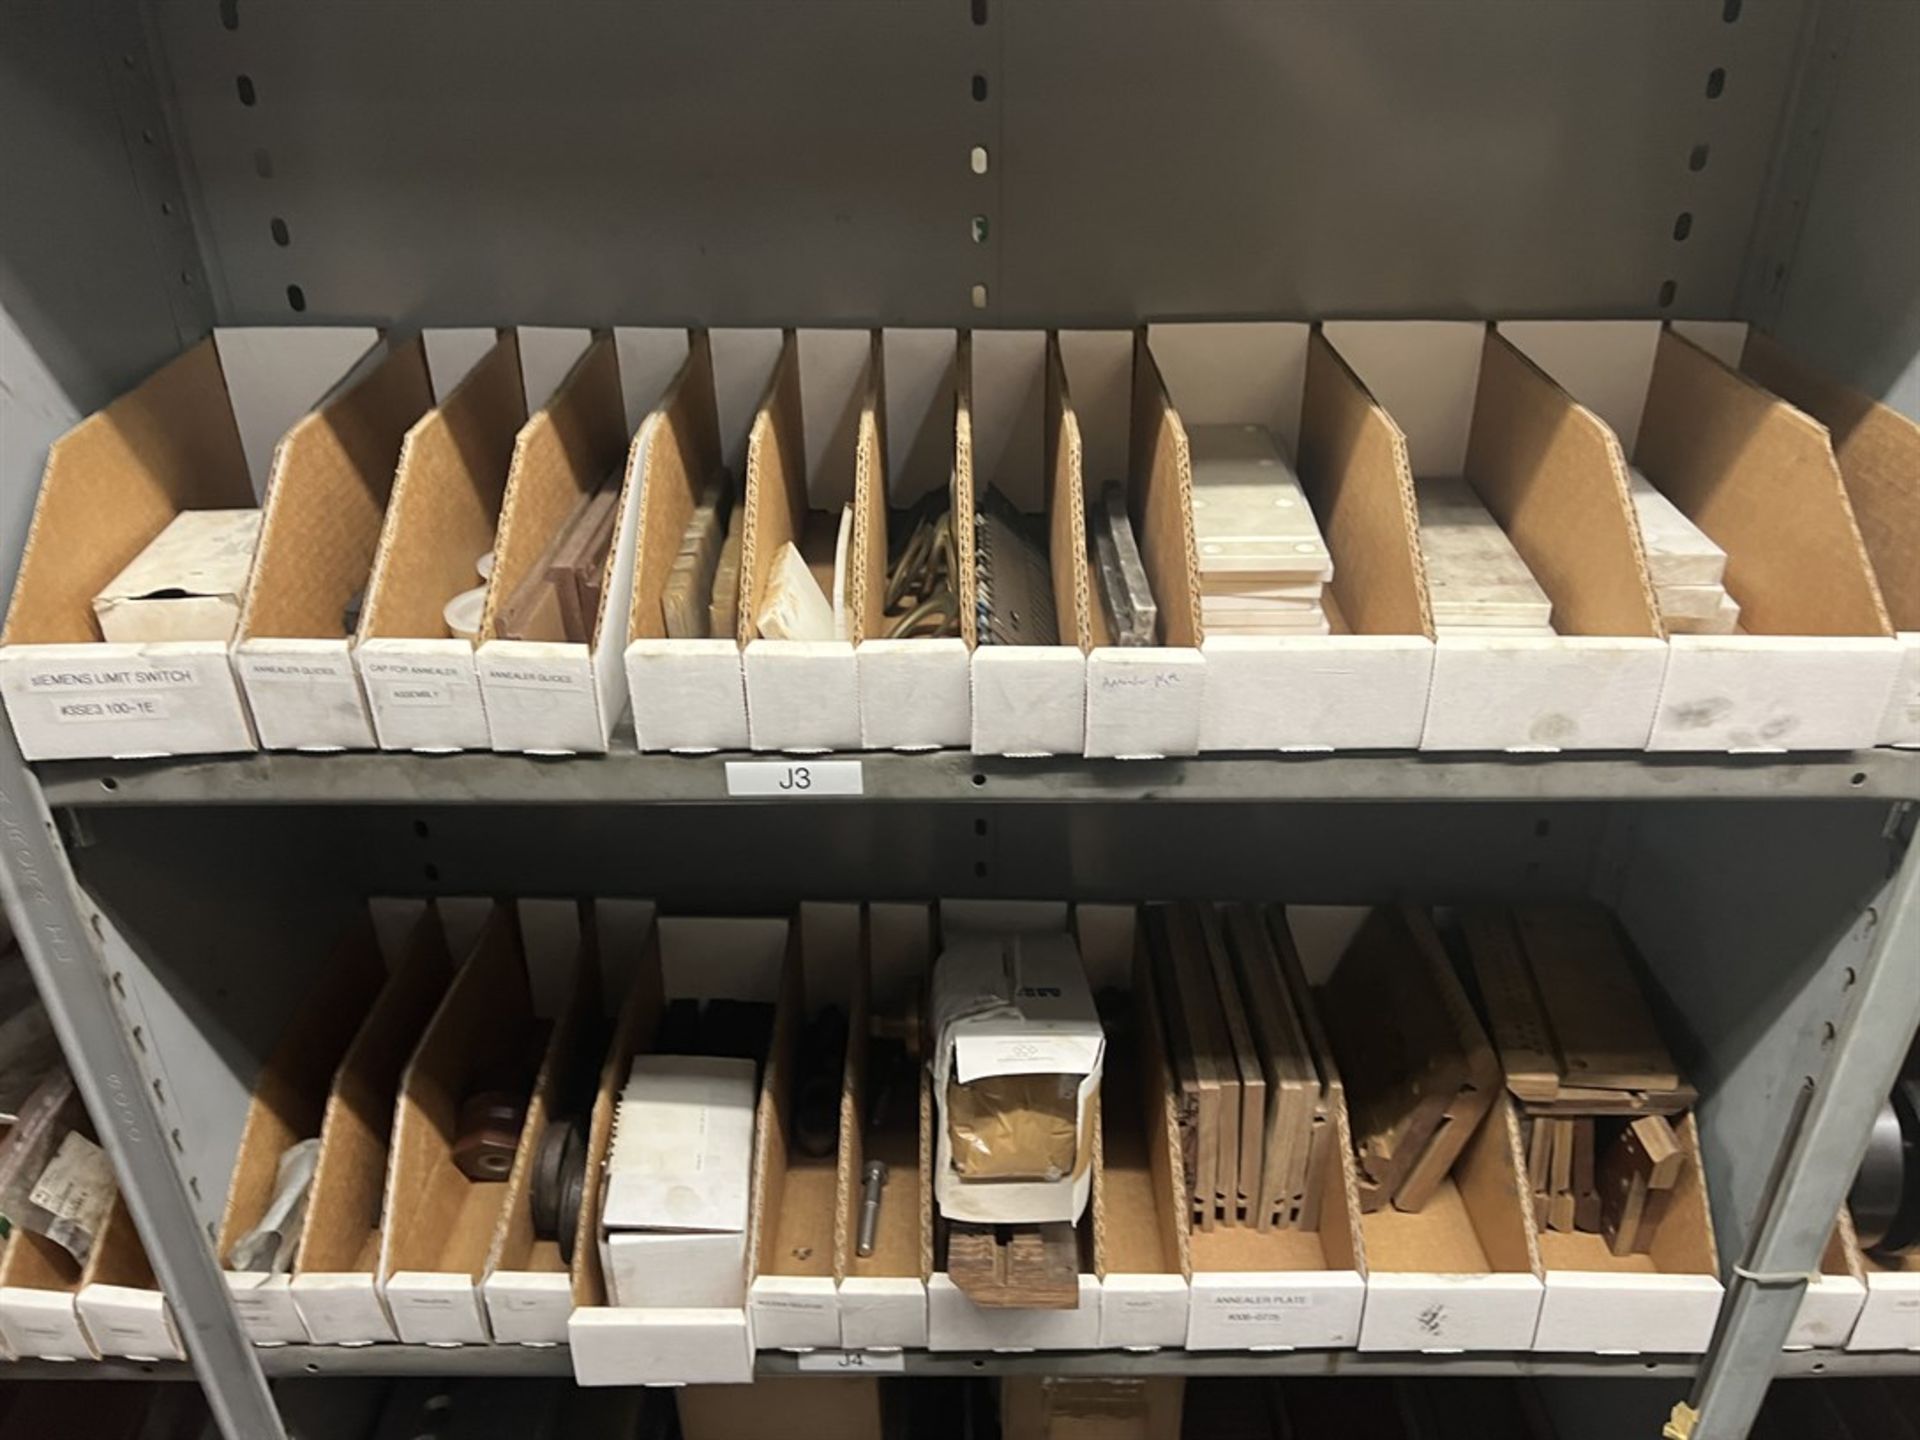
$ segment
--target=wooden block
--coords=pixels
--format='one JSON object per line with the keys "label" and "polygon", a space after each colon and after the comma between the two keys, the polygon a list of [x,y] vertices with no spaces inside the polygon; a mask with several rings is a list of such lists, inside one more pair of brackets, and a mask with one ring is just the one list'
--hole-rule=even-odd
{"label": "wooden block", "polygon": [[1639,1090],[1619,1090],[1563,1086],[1558,1096],[1550,1102],[1524,1102],[1523,1109],[1529,1115],[1572,1115],[1629,1117],[1645,1114],[1656,1114],[1671,1117],[1685,1113],[1698,1103],[1698,1094],[1694,1088],[1683,1083],[1674,1089],[1655,1092]]}
{"label": "wooden block", "polygon": [[1553,1121],[1542,1116],[1531,1121],[1528,1134],[1527,1162],[1529,1186],[1535,1192],[1543,1194],[1548,1191],[1552,1149]]}
{"label": "wooden block", "polygon": [[1426,570],[1435,623],[1464,628],[1496,627],[1542,629],[1547,633],[1553,606],[1511,541],[1465,480],[1423,478],[1416,487],[1420,543]]}
{"label": "wooden block", "polygon": [[1652,1167],[1647,1155],[1627,1129],[1606,1151],[1600,1160],[1599,1181],[1602,1209],[1602,1231],[1614,1256],[1637,1253],[1649,1189],[1648,1182]]}
{"label": "wooden block", "polygon": [[1467,907],[1461,913],[1461,924],[1508,1088],[1522,1102],[1553,1101],[1559,1092],[1564,1068],[1509,910],[1491,907]]}
{"label": "wooden block", "polygon": [[956,1286],[982,1308],[1077,1309],[1079,1301],[1078,1255],[1073,1225],[1064,1223],[1006,1227],[1004,1237],[997,1227],[951,1222],[948,1239],[948,1274]]}
{"label": "wooden block", "polygon": [[1266,1075],[1231,959],[1228,954],[1218,912],[1211,904],[1193,906],[1224,1021],[1239,1098],[1237,1122],[1238,1142],[1233,1165],[1234,1184],[1226,1198],[1229,1224],[1251,1219],[1259,1204],[1267,1124],[1268,1095]]}
{"label": "wooden block", "polygon": [[1145,913],[1150,958],[1162,1013],[1166,1018],[1169,1051],[1181,1100],[1182,1146],[1195,1223],[1209,1231],[1217,1224],[1223,1075],[1225,1046],[1209,974],[1193,965],[1185,931],[1176,907],[1152,905]]}
{"label": "wooden block", "polygon": [[1595,1123],[1591,1117],[1574,1119],[1572,1186],[1576,1209],[1575,1229],[1597,1234],[1601,1227],[1601,1204],[1597,1184],[1595,1148]]}
{"label": "wooden block", "polygon": [[1576,1200],[1571,1191],[1550,1196],[1548,1202],[1548,1228],[1557,1233],[1572,1233],[1576,1228]]}
{"label": "wooden block", "polygon": [[1654,1092],[1677,1089],[1681,1080],[1607,912],[1591,906],[1524,906],[1515,911],[1516,927],[1564,1066],[1564,1082],[1577,1086]]}
{"label": "wooden block", "polygon": [[1292,1223],[1307,1232],[1317,1232],[1326,1195],[1334,1173],[1344,1165],[1336,1144],[1338,1117],[1346,1109],[1345,1087],[1312,989],[1309,985],[1282,907],[1274,906],[1267,913],[1268,929],[1294,1019],[1303,1038],[1309,1068],[1319,1087],[1313,1110],[1306,1165],[1293,1189],[1298,1198]]}
{"label": "wooden block", "polygon": [[1654,1190],[1669,1190],[1678,1182],[1684,1163],[1684,1153],[1670,1124],[1661,1116],[1649,1115],[1632,1121],[1627,1131],[1647,1157],[1649,1189]]}
{"label": "wooden block", "polygon": [[1575,1121],[1570,1118],[1557,1118],[1547,1122],[1551,1130],[1550,1149],[1550,1169],[1548,1190],[1553,1196],[1570,1195],[1573,1189],[1572,1183],[1575,1141],[1574,1137]]}
{"label": "wooden block", "polygon": [[1649,1188],[1634,1244],[1634,1253],[1646,1254],[1650,1252],[1674,1198],[1674,1189],[1670,1187],[1662,1189]]}
{"label": "wooden block", "polygon": [[[1297,1149],[1303,1169],[1313,1098],[1303,1095],[1302,1066],[1310,1068],[1272,947],[1256,908],[1238,903],[1225,908],[1222,930],[1235,978],[1247,1006],[1247,1017],[1266,1083],[1267,1107],[1263,1122],[1263,1144],[1257,1187],[1250,1204],[1252,1224],[1262,1230],[1284,1223],[1283,1214],[1291,1205],[1287,1177]],[[1317,1098],[1317,1078],[1310,1083]]]}

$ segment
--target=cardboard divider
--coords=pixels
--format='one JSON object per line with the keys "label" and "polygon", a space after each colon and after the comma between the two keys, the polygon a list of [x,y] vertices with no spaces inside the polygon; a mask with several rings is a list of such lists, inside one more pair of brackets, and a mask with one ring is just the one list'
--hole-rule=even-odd
{"label": "cardboard divider", "polygon": [[[927,1279],[932,1269],[932,1193],[927,1172],[932,1151],[933,1101],[927,1066],[919,1064],[910,1105],[890,1104],[883,1115],[875,1115],[877,1081],[869,1062],[872,1017],[878,1013],[895,1019],[923,1014],[926,982],[935,946],[935,919],[929,905],[883,904],[867,906],[868,942],[866,960],[858,975],[851,1021],[841,1121],[840,1159],[835,1219],[834,1270],[839,1296],[842,1347],[883,1350],[925,1348],[928,1342]],[[888,1166],[872,1255],[857,1254],[864,1167],[871,1158]]]}
{"label": "cardboard divider", "polygon": [[1807,367],[1769,337],[1756,332],[1746,338],[1740,369],[1827,428],[1846,492],[1890,620],[1903,653],[1898,674],[1876,738],[1877,744],[1920,747],[1920,559],[1920,437],[1920,423]]}
{"label": "cardboard divider", "polygon": [[1726,589],[1742,609],[1738,634],[1674,636],[1647,749],[1688,751],[1766,751],[1852,748],[1874,744],[1904,652],[1891,630],[1825,429],[1677,332],[1650,322],[1505,322],[1501,333],[1611,422],[1634,465],[1727,554]]}
{"label": "cardboard divider", "polygon": [[[462,1102],[491,1068],[531,1104],[552,1084],[554,1044],[566,1026],[539,1012],[522,921],[506,906],[495,906],[471,955],[461,967],[403,1073],[395,1117],[380,1256],[382,1292],[399,1338],[406,1343],[449,1344],[484,1343],[491,1339],[481,1288],[496,1227],[510,1197],[511,1183],[470,1180],[453,1159]],[[559,1014],[565,1016],[580,988],[577,953]],[[534,1063],[523,1081],[513,1075],[530,1060]]]}
{"label": "cardboard divider", "polygon": [[601,982],[597,934],[591,922],[581,932],[568,993],[541,1062],[485,1264],[482,1291],[493,1341],[534,1346],[564,1345],[573,1304],[573,1267],[562,1257],[558,1240],[538,1237],[533,1214],[534,1171],[539,1148],[550,1124],[582,1116],[591,1103],[598,1060],[604,1052],[605,1028],[600,1022]]}
{"label": "cardboard divider", "polygon": [[[748,447],[738,635],[742,650],[751,748],[805,752],[858,749],[862,742],[856,647],[869,634],[874,569],[885,569],[885,526],[874,519],[883,468],[880,431],[884,414],[879,333],[807,330],[790,335],[753,425]],[[761,636],[756,621],[777,555],[786,543],[795,543],[826,598],[833,600],[842,506],[856,504],[852,534],[844,560],[844,634],[825,640],[772,639]],[[864,523],[858,505],[864,489],[867,509]]]}
{"label": "cardboard divider", "polygon": [[253,508],[266,465],[250,472],[250,440],[279,434],[322,395],[376,342],[376,332],[360,327],[220,332],[189,349],[56,440],[50,449],[0,641],[0,691],[25,759],[149,757],[253,750],[257,740],[224,640],[109,644],[99,639],[91,600],[180,513],[192,510]]}
{"label": "cardboard divider", "polygon": [[100,1355],[150,1361],[187,1359],[169,1302],[162,1293],[123,1196],[117,1196],[83,1272],[74,1306],[94,1347]]}
{"label": "cardboard divider", "polygon": [[319,1133],[321,1145],[290,1288],[291,1298],[306,1337],[315,1343],[357,1345],[398,1339],[378,1286],[385,1186],[402,1070],[445,993],[454,970],[437,911],[429,905],[414,916],[395,946],[391,970],[332,1076]]}
{"label": "cardboard divider", "polygon": [[1860,1255],[1867,1295],[1845,1349],[1858,1352],[1903,1350],[1920,1353],[1920,1255],[1909,1254],[1896,1260],[1884,1260],[1869,1254]]}
{"label": "cardboard divider", "polygon": [[1723,1294],[1697,1123],[1690,1113],[1675,1126],[1687,1162],[1648,1254],[1613,1255],[1603,1235],[1581,1232],[1535,1231],[1543,1266],[1545,1293],[1533,1347],[1537,1351],[1606,1354],[1704,1354],[1710,1343]]}
{"label": "cardboard divider", "polygon": [[228,1268],[234,1245],[260,1222],[274,1199],[280,1157],[295,1143],[320,1137],[333,1079],[387,977],[371,922],[357,925],[329,957],[321,978],[257,1076],[243,1127],[214,1251],[225,1270],[228,1292],[249,1338],[262,1345],[305,1343],[309,1338],[291,1292],[292,1272],[238,1271]]}
{"label": "cardboard divider", "polygon": [[1441,1353],[1528,1350],[1532,1345],[1544,1293],[1538,1238],[1529,1221],[1530,1198],[1525,1182],[1519,1124],[1511,1101],[1503,1093],[1469,1141],[1454,1168],[1422,1210],[1411,1214],[1389,1205],[1361,1217],[1368,1266],[1366,1302],[1359,1343],[1360,1350]]}
{"label": "cardboard divider", "polygon": [[[803,904],[796,925],[800,966],[800,982],[790,994],[794,1011],[788,1047],[777,1050],[766,1074],[758,1128],[754,1186],[756,1258],[747,1299],[756,1348],[802,1350],[841,1346],[839,1289],[839,1201],[845,1187],[847,1086],[856,1018],[865,1020],[861,994],[869,962],[868,924],[864,911],[855,905]],[[809,1157],[797,1141],[794,1109],[802,1082],[800,1041],[810,1022],[831,1005],[847,1020],[847,1051],[835,1077],[834,1140],[830,1155]]]}
{"label": "cardboard divider", "polygon": [[[610,1305],[601,1219],[616,1110],[635,1056],[653,1053],[662,1019],[670,1000],[729,998],[774,1002],[776,1010],[771,1052],[757,1107],[763,1119],[770,1109],[769,1080],[778,1056],[791,1055],[801,983],[797,933],[788,920],[672,916],[651,922],[642,941],[632,987],[622,1005],[596,1094],[589,1136],[588,1183],[574,1281],[575,1307],[567,1327],[576,1380],[581,1385],[745,1384],[752,1379],[754,1346],[746,1305],[761,1221],[757,1207],[752,1215],[737,1306],[696,1308],[648,1308]],[[756,1151],[762,1149],[764,1125],[756,1124]]]}
{"label": "cardboard divider", "polygon": [[[1782,1348],[1794,1350],[1842,1348],[1850,1339],[1867,1300],[1867,1270],[1848,1209],[1843,1205],[1821,1260],[1818,1274],[1809,1281],[1793,1326]],[[1920,1326],[1915,1329],[1915,1343],[1920,1345]]]}
{"label": "cardboard divider", "polygon": [[492,554],[517,434],[527,419],[518,333],[507,331],[461,381],[453,393],[417,422],[405,435],[354,650],[381,748],[435,752],[488,748],[489,739],[473,641],[450,635],[444,612],[448,601],[483,584],[476,567],[480,557]]}
{"label": "cardboard divider", "polygon": [[[857,470],[854,552],[868,558],[857,655],[862,748],[910,751],[965,747],[971,735],[971,656],[975,624],[964,575],[971,567],[973,502],[969,436],[961,423],[959,338],[949,330],[891,330],[880,333],[875,461]],[[905,509],[937,489],[945,492],[955,550],[954,594],[960,610],[954,635],[892,639],[886,636],[885,600],[891,559],[890,539],[903,539],[914,516]]]}
{"label": "cardboard divider", "polygon": [[1215,635],[1199,630],[1207,677],[1199,747],[1204,751],[1320,751],[1351,748],[1415,748],[1424,726],[1433,662],[1433,639],[1404,437],[1330,344],[1304,323],[1155,324],[1147,330],[1147,348],[1184,436],[1186,425],[1259,424],[1292,459],[1335,566],[1328,600],[1337,617],[1330,635]]}
{"label": "cardboard divider", "polygon": [[[515,440],[495,546],[495,581],[489,585],[476,662],[493,749],[548,754],[604,753],[627,701],[624,657],[629,633],[642,448],[627,425],[625,354],[651,374],[667,359],[688,354],[685,331],[650,330],[622,334],[600,334]],[[499,633],[501,613],[569,519],[617,467],[621,470],[612,541],[602,564],[599,603],[584,641],[565,635],[555,615],[550,633],[506,638]]]}
{"label": "cardboard divider", "polygon": [[[976,642],[972,665],[973,752],[1026,757],[1085,752],[1087,651],[1092,641],[1081,474],[1081,440],[1057,347],[1043,331],[977,331],[962,341],[960,401],[976,514],[989,488],[997,488],[1018,508],[1044,514],[1059,640],[1051,646],[1009,646]],[[963,611],[973,613],[978,597],[977,538],[963,534]]]}
{"label": "cardboard divider", "polygon": [[324,751],[373,748],[376,744],[371,715],[353,664],[347,611],[367,588],[405,434],[433,404],[423,342],[417,337],[395,344],[289,431],[277,451],[254,567],[232,657],[264,748]]}
{"label": "cardboard divider", "polygon": [[1092,1203],[1095,1265],[1101,1284],[1101,1347],[1137,1350],[1183,1347],[1191,1318],[1191,1258],[1178,1126],[1161,1022],[1153,987],[1145,982],[1145,937],[1136,908],[1124,932],[1085,924],[1086,910],[1076,911],[1076,929],[1091,974],[1133,984],[1132,1054],[1126,1053],[1110,1034],[1106,1073],[1115,1083],[1103,1084],[1100,1131]]}
{"label": "cardboard divider", "polygon": [[[626,671],[639,749],[694,753],[747,748],[748,730],[742,654],[738,634],[698,639],[668,639],[662,602],[672,565],[704,484],[722,470],[724,445],[732,434],[723,430],[718,397],[754,380],[756,391],[764,387],[755,348],[724,341],[721,334],[695,333],[686,362],[635,437],[628,469],[637,479],[637,519]],[[734,475],[734,505],[744,506],[744,475]]]}
{"label": "cardboard divider", "polygon": [[1084,503],[1098,504],[1105,484],[1117,480],[1126,487],[1130,519],[1159,617],[1159,644],[1122,648],[1107,643],[1105,608],[1093,592],[1094,562],[1082,543],[1078,589],[1085,591],[1089,640],[1085,754],[1098,757],[1149,758],[1198,753],[1207,671],[1200,650],[1200,611],[1191,504],[1191,465],[1184,428],[1173,410],[1143,337],[1124,331],[1062,331],[1056,343],[1062,371],[1061,403],[1069,408],[1095,465],[1090,480],[1083,474]]}
{"label": "cardboard divider", "polygon": [[79,1317],[76,1302],[83,1269],[66,1250],[40,1234],[16,1226],[0,1259],[0,1337],[14,1356],[55,1360],[98,1359],[98,1352]]}
{"label": "cardboard divider", "polygon": [[1619,447],[1597,415],[1576,403],[1499,334],[1478,322],[1328,322],[1322,331],[1403,431],[1414,492],[1426,481],[1464,479],[1505,532],[1552,603],[1553,636],[1439,634],[1421,749],[1541,751],[1645,748],[1667,661],[1667,648],[1646,569]]}

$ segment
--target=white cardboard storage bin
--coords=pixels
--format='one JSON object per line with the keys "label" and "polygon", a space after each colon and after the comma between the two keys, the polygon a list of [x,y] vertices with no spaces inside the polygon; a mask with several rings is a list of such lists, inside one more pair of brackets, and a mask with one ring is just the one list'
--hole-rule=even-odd
{"label": "white cardboard storage bin", "polygon": [[1618,446],[1599,419],[1567,396],[1507,341],[1480,322],[1326,322],[1322,333],[1401,430],[1411,491],[1428,480],[1464,478],[1499,523],[1552,603],[1553,637],[1439,634],[1420,748],[1433,751],[1645,749],[1668,658]]}
{"label": "white cardboard storage bin", "polygon": [[1113,646],[1083,536],[1078,568],[1087,576],[1087,708],[1085,754],[1095,757],[1150,758],[1198,753],[1208,670],[1201,652],[1200,598],[1196,592],[1190,461],[1185,431],[1146,347],[1132,331],[1060,331],[1057,338],[1062,410],[1073,419],[1080,442],[1078,472],[1083,505],[1097,502],[1106,483],[1117,480],[1126,488],[1130,518],[1159,616],[1160,644],[1137,647]]}
{"label": "white cardboard storage bin", "polygon": [[[516,438],[494,550],[496,581],[490,585],[475,659],[492,747],[499,751],[547,754],[603,753],[628,704],[625,658],[631,618],[642,449],[628,417],[638,396],[650,418],[657,399],[688,358],[688,335],[680,329],[624,330],[598,336],[544,405],[538,408]],[[622,470],[614,535],[603,569],[600,605],[588,639],[505,639],[498,634],[499,613],[577,506],[616,468]]]}
{"label": "white cardboard storage bin", "polygon": [[150,757],[254,750],[256,736],[224,641],[167,641],[144,644],[108,644],[97,639],[91,598],[183,510],[253,508],[266,484],[275,440],[349,371],[377,340],[367,328],[218,330],[60,438],[51,448],[0,644],[0,689],[23,754],[29,760]]}
{"label": "white cardboard storage bin", "polygon": [[[884,588],[884,536],[872,522],[854,524],[844,555],[838,552],[842,511],[863,492],[877,502],[880,408],[878,336],[870,331],[803,330],[789,338],[753,425],[748,444],[739,618],[751,748],[806,752],[859,749],[861,742],[859,669],[854,650],[868,623],[865,606]],[[839,632],[834,639],[794,640],[761,637],[756,619],[777,553],[785,543],[795,543],[833,608]],[[836,596],[835,569],[844,591]]]}
{"label": "white cardboard storage bin", "polygon": [[[941,489],[949,498],[957,542],[971,547],[972,501],[969,443],[963,443],[958,401],[959,340],[955,330],[883,330],[880,341],[881,409],[877,416],[877,462],[858,468],[854,550],[869,557],[857,655],[862,748],[916,751],[967,746],[971,731],[971,658],[975,616],[963,603],[959,634],[949,637],[885,638],[883,613],[891,537],[909,517],[894,513]],[[877,540],[866,538],[869,527],[878,527]],[[963,571],[971,569],[971,556],[959,564]],[[956,575],[956,593],[966,588]]]}
{"label": "white cardboard storage bin", "polygon": [[[577,1026],[578,1012],[593,990],[577,930],[545,923],[552,902],[522,902],[522,912],[496,904],[405,1067],[396,1107],[379,1253],[380,1291],[400,1341],[449,1346],[493,1341],[485,1289],[499,1228],[515,1193],[514,1178],[524,1178],[536,1109],[551,1092],[559,1059]],[[528,1083],[529,1102],[511,1178],[505,1183],[471,1181],[452,1161],[459,1105],[477,1073],[488,1065],[512,1060],[535,1042],[541,1051],[537,1071]]]}
{"label": "white cardboard storage bin", "polygon": [[[1087,704],[1086,638],[1089,632],[1085,521],[1079,476],[1081,444],[1077,421],[1065,398],[1058,352],[1044,331],[976,331],[961,339],[959,420],[976,509],[989,488],[998,488],[1019,511],[1044,517],[1060,642],[1050,646],[1007,646],[976,642],[972,660],[973,753],[1011,756],[1079,755],[1085,749]],[[959,534],[963,568],[962,614],[971,614],[978,594],[971,515],[963,515]]]}
{"label": "white cardboard storage bin", "polygon": [[575,1304],[566,1328],[576,1379],[582,1385],[744,1384],[752,1380],[754,1342],[747,1301],[761,1216],[749,1216],[748,1260],[732,1304],[690,1308],[648,1308],[610,1305],[600,1240],[606,1157],[612,1140],[615,1111],[635,1054],[648,1052],[670,1000],[722,998],[771,1002],[777,1006],[770,1060],[760,1088],[756,1146],[765,1146],[771,1103],[768,1078],[792,1059],[800,981],[797,931],[786,919],[672,917],[647,923],[633,983],[623,1004],[595,1100],[589,1137],[587,1184],[574,1284]]}
{"label": "white cardboard storage bin", "polygon": [[228,1264],[233,1246],[264,1217],[275,1192],[279,1158],[294,1143],[320,1138],[332,1081],[382,986],[386,974],[370,924],[364,924],[334,949],[316,986],[294,1016],[291,1026],[261,1067],[246,1114],[215,1248],[233,1305],[249,1338],[257,1345],[300,1344],[311,1338],[292,1297],[292,1272],[236,1271]]}
{"label": "white cardboard storage bin", "polygon": [[151,1361],[188,1359],[169,1302],[162,1293],[122,1196],[117,1198],[82,1276],[73,1305],[94,1349],[102,1356]]}
{"label": "white cardboard storage bin", "polygon": [[636,433],[629,469],[637,515],[625,668],[638,748],[693,753],[747,749],[749,733],[741,644],[738,634],[704,639],[667,639],[661,601],[671,567],[703,484],[724,469],[735,484],[734,505],[744,507],[748,435],[784,350],[779,330],[718,330],[693,334],[687,359]]}
{"label": "white cardboard storage bin", "polygon": [[[846,1237],[840,1200],[851,1188],[858,1190],[849,1131],[859,1117],[849,1107],[858,1022],[865,1023],[863,993],[868,962],[867,923],[858,905],[803,903],[797,919],[799,978],[786,997],[793,1003],[792,1038],[770,1058],[756,1133],[752,1204],[754,1246],[747,1307],[756,1348],[800,1350],[841,1347],[842,1321],[838,1276],[844,1267],[840,1244]],[[848,1046],[838,1081],[834,1153],[816,1158],[799,1153],[792,1124],[801,1055],[796,1041],[813,1015],[830,1004],[848,1018]],[[893,1200],[900,1203],[897,1176]]]}
{"label": "white cardboard storage bin", "polygon": [[349,602],[367,586],[405,433],[433,404],[425,343],[417,337],[374,352],[332,396],[293,426],[276,450],[258,550],[232,657],[264,748],[321,751],[374,748],[373,722],[350,654],[354,637],[344,628]]}
{"label": "white cardboard storage bin", "polygon": [[1147,331],[1148,351],[1174,413],[1165,424],[1184,450],[1186,425],[1261,425],[1293,460],[1335,563],[1331,593],[1343,619],[1345,632],[1321,636],[1204,636],[1205,690],[1199,747],[1203,751],[1307,751],[1416,748],[1425,722],[1435,657],[1422,564],[1401,434],[1331,346],[1303,323],[1153,324]]}
{"label": "white cardboard storage bin", "polygon": [[1860,393],[1835,383],[1795,359],[1769,338],[1756,332],[1745,336],[1739,360],[1741,370],[1827,427],[1843,481],[1903,657],[1876,738],[1878,744],[1920,748],[1920,483],[1920,423]]}
{"label": "white cardboard storage bin", "polygon": [[[1613,427],[1623,452],[1728,555],[1726,586],[1741,608],[1740,634],[1672,636],[1666,674],[1647,748],[1665,751],[1762,751],[1849,749],[1875,744],[1904,653],[1895,638],[1825,428],[1733,369],[1681,332],[1653,321],[1503,322],[1500,332]],[[1714,346],[1729,338],[1723,325],[1688,332]]]}
{"label": "white cardboard storage bin", "polygon": [[1862,1257],[1867,1293],[1859,1317],[1845,1348],[1852,1351],[1884,1351],[1903,1350],[1920,1352],[1920,1260],[1910,1254],[1898,1263],[1880,1261],[1870,1255]]}
{"label": "white cardboard storage bin", "polygon": [[[423,904],[401,906],[402,928],[390,954],[387,978],[355,1032],[328,1085],[319,1133],[321,1145],[289,1293],[305,1337],[315,1344],[362,1345],[399,1339],[379,1290],[378,1276],[383,1227],[383,1203],[396,1103],[404,1067],[444,995],[454,969],[436,908]],[[261,1339],[244,1305],[240,1311],[257,1343]]]}
{"label": "white cardboard storage bin", "polygon": [[1614,1257],[1603,1237],[1596,1234],[1539,1232],[1537,1238],[1544,1268],[1545,1293],[1533,1346],[1534,1351],[1597,1354],[1701,1354],[1710,1346],[1723,1292],[1696,1122],[1690,1113],[1676,1127],[1688,1162],[1649,1253]]}

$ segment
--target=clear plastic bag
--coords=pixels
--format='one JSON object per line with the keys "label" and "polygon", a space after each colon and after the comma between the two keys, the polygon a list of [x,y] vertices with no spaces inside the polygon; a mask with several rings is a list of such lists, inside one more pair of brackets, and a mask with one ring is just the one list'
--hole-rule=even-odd
{"label": "clear plastic bag", "polygon": [[21,1105],[18,1120],[0,1146],[0,1210],[14,1227],[32,1230],[59,1244],[83,1267],[118,1194],[111,1166],[103,1150],[85,1129],[85,1111],[70,1074],[63,1067],[48,1076]]}

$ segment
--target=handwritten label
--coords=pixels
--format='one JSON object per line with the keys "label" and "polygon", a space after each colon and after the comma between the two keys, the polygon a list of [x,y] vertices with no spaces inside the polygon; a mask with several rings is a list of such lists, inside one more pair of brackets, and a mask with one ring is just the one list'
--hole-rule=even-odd
{"label": "handwritten label", "polygon": [[815,1350],[797,1356],[797,1370],[802,1373],[903,1373],[906,1369],[904,1352],[899,1351],[877,1352],[836,1350]]}
{"label": "handwritten label", "polygon": [[1179,688],[1183,682],[1183,675],[1177,671],[1160,671],[1148,673],[1108,673],[1101,677],[1100,684],[1103,691],[1132,690],[1150,690],[1155,691]]}
{"label": "handwritten label", "polygon": [[832,796],[859,796],[864,794],[862,762],[855,760],[813,760],[809,761],[727,761],[726,765],[728,794],[732,797],[770,798]]}

